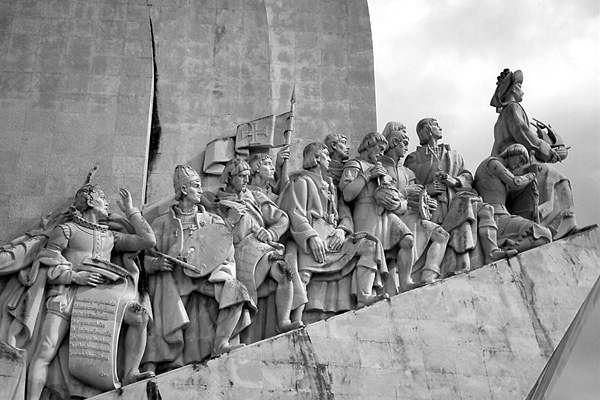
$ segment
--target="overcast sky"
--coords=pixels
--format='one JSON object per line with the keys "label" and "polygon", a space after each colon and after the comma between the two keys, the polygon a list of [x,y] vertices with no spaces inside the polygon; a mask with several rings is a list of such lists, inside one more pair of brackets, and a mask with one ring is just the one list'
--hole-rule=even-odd
{"label": "overcast sky", "polygon": [[580,226],[600,222],[600,119],[599,115],[600,33],[599,0],[514,0],[492,1],[470,0],[369,0],[375,60],[378,127],[380,132],[389,120],[402,121],[408,128],[412,151],[418,144],[415,127],[419,120],[426,117],[436,117],[443,129],[444,141],[462,154],[469,169],[474,172],[480,162],[490,154],[493,141],[493,127],[498,115],[489,103],[495,89],[496,78],[504,68],[521,69],[524,74],[523,88],[525,95],[522,103],[529,116],[551,125],[571,148],[569,157],[556,167],[571,179],[575,196],[577,219]]}

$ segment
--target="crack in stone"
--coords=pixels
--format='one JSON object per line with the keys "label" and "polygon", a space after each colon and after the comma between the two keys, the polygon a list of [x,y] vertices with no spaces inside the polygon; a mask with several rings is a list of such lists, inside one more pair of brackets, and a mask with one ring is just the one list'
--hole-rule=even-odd
{"label": "crack in stone", "polygon": [[511,259],[506,259],[514,281],[521,295],[524,304],[528,311],[534,330],[536,340],[544,356],[549,359],[553,352],[555,347],[548,329],[544,326],[538,314],[536,306],[536,301],[535,284],[524,268],[521,265],[519,256],[517,256],[518,264],[516,267],[511,263]]}
{"label": "crack in stone", "polygon": [[332,375],[328,368],[328,364],[321,364],[316,361],[317,359],[311,340],[305,329],[302,329],[295,332],[292,337],[295,346],[299,348],[304,370],[308,375],[317,391],[318,399],[323,399],[330,400],[335,399],[335,394],[331,391]]}

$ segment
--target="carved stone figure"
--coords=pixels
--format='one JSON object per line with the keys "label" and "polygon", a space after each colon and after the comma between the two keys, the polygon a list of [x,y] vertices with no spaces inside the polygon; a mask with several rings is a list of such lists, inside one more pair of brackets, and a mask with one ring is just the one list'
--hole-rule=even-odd
{"label": "carved stone figure", "polygon": [[[538,123],[535,132],[530,123],[529,119],[521,103],[524,93],[522,89],[523,73],[519,70],[512,72],[507,68],[498,76],[496,89],[490,104],[495,108],[499,114],[498,119],[494,127],[494,142],[491,155],[498,156],[509,146],[516,143],[523,145],[536,159],[546,163],[556,163],[567,157],[567,150],[563,144],[556,144],[556,139],[547,141],[542,139],[549,133],[547,127]],[[539,206],[537,215],[531,215],[532,193],[528,196],[522,194],[528,192],[535,192],[535,188],[530,188],[523,191],[519,200],[515,201],[513,213],[538,222],[551,230],[554,241],[578,230],[575,218],[571,182],[552,166],[545,163],[542,170],[537,176],[537,187],[539,191]]]}
{"label": "carved stone figure", "polygon": [[[494,209],[494,215],[498,228],[498,239],[503,248],[514,248],[520,252],[552,242],[552,235],[549,229],[522,217],[510,214],[505,205],[509,192],[523,189],[534,181],[538,172],[539,164],[528,164],[529,156],[525,147],[519,143],[508,146],[498,157],[488,157],[481,163],[476,171],[474,181],[475,188],[485,202],[491,205]],[[514,175],[511,170],[516,171],[519,167],[524,175]]]}
{"label": "carved stone figure", "polygon": [[119,208],[125,213],[135,232],[131,234],[113,231],[106,225],[100,224],[108,215],[108,204],[102,191],[96,186],[88,183],[77,191],[72,221],[60,224],[53,229],[45,249],[40,252],[36,262],[47,269],[39,272],[47,274],[47,310],[36,349],[29,366],[27,384],[27,399],[39,399],[47,379],[49,366],[55,357],[64,338],[71,330],[70,347],[70,373],[86,383],[106,391],[119,385],[111,381],[110,372],[116,368],[116,344],[121,320],[127,325],[125,340],[124,374],[120,381],[124,385],[153,376],[152,372],[140,373],[139,367],[146,341],[146,331],[149,315],[136,299],[138,269],[131,257],[123,257],[121,261],[125,268],[111,262],[111,252],[135,252],[152,247],[155,243],[154,234],[138,209],[133,207],[130,193],[124,189],[120,190]]}
{"label": "carved stone figure", "polygon": [[[297,248],[297,262],[302,283],[308,288],[309,298],[307,309],[316,309],[326,312],[341,312],[355,307],[362,308],[388,296],[375,294],[374,288],[381,285],[388,273],[382,246],[376,238],[363,232],[353,233],[351,226],[343,225],[349,219],[340,219],[337,204],[337,194],[333,182],[322,174],[328,169],[330,161],[327,149],[321,143],[310,143],[303,151],[303,171],[291,177],[290,182],[279,198],[280,207],[290,216],[290,236]],[[323,282],[331,283],[332,286],[338,285],[335,299],[325,298],[326,293],[331,293]],[[356,307],[347,303],[352,291],[352,277],[356,283],[354,295],[356,299]],[[311,297],[311,286],[322,288]]]}
{"label": "carved stone figure", "polygon": [[[226,186],[217,193],[220,213],[231,227],[235,249],[237,276],[247,287],[254,301],[258,303],[258,293],[261,285],[268,284],[267,279],[273,279],[275,288],[276,328],[277,333],[287,332],[304,326],[301,320],[291,320],[291,311],[302,305],[294,302],[293,272],[284,260],[284,246],[277,242],[289,227],[289,216],[262,192],[248,190],[247,186],[250,176],[250,167],[244,159],[234,158],[226,164],[221,180]],[[273,334],[268,327],[262,327],[262,332],[255,333],[249,342],[263,339]],[[254,325],[249,329],[254,330]]]}
{"label": "carved stone figure", "polygon": [[[444,261],[445,273],[472,269],[508,256],[516,254],[515,250],[503,251],[497,247],[497,228],[492,207],[482,202],[472,188],[473,176],[465,167],[463,158],[447,144],[438,143],[442,138],[442,129],[434,118],[425,118],[418,123],[416,128],[420,143],[416,150],[407,156],[404,165],[414,172],[417,183],[425,186],[428,193],[439,203],[430,220],[441,225],[450,235],[448,250]],[[479,255],[483,250],[483,260]],[[476,248],[480,243],[480,251]]]}
{"label": "carved stone figure", "polygon": [[200,205],[202,190],[200,176],[188,165],[177,165],[173,179],[176,204],[151,223],[157,239],[156,249],[145,256],[145,269],[148,274],[148,285],[154,313],[154,326],[149,333],[147,346],[143,361],[145,370],[167,370],[201,360],[211,355],[219,355],[244,345],[234,343],[238,334],[249,326],[256,309],[247,289],[236,277],[234,250],[231,234],[220,216],[208,212]]}
{"label": "carved stone figure", "polygon": [[402,220],[412,232],[414,237],[413,259],[416,263],[405,270],[399,271],[401,285],[409,289],[413,281],[412,276],[417,283],[421,281],[428,283],[432,282],[441,275],[441,266],[449,238],[449,234],[436,223],[430,221],[425,217],[437,208],[437,202],[426,194],[424,186],[417,184],[415,175],[409,168],[404,167],[401,163],[408,150],[409,140],[405,126],[399,122],[389,121],[382,132],[388,143],[385,153],[379,160],[393,180],[401,195],[408,200],[408,209],[399,215]]}
{"label": "carved stone figure", "polygon": [[289,146],[287,146],[279,151],[277,155],[276,164],[274,165],[270,155],[266,153],[255,153],[249,157],[248,162],[250,169],[250,177],[249,188],[253,191],[259,191],[267,195],[272,201],[276,201],[279,193],[289,180],[287,169],[288,160],[290,155]]}
{"label": "carved stone figure", "polygon": [[325,137],[324,142],[328,150],[331,160],[328,170],[323,173],[332,179],[337,188],[339,185],[345,162],[350,158],[350,150],[351,148],[345,135],[337,133],[338,134],[329,134]]}
{"label": "carved stone figure", "polygon": [[380,240],[386,253],[388,268],[392,271],[397,266],[404,281],[398,281],[399,275],[395,272],[391,274],[392,281],[387,284],[386,290],[391,294],[410,289],[413,283],[410,278],[410,271],[415,261],[414,256],[414,235],[404,222],[400,219],[399,215],[405,213],[408,207],[408,202],[398,191],[392,183],[392,178],[378,160],[384,153],[389,144],[383,135],[375,131],[366,135],[358,149],[359,154],[358,158],[346,162],[340,182],[340,188],[344,199],[352,209],[352,214],[355,230],[369,232]]}

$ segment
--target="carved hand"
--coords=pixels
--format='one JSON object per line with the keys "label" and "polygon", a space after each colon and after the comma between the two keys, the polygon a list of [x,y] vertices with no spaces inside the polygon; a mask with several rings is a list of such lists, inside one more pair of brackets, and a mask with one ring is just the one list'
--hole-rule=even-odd
{"label": "carved hand", "polygon": [[313,254],[313,256],[318,263],[323,263],[325,260],[325,253],[326,255],[325,245],[324,241],[317,236],[308,239],[309,246]]}
{"label": "carved hand", "polygon": [[290,154],[289,145],[285,145],[277,154],[276,161],[276,168],[280,168],[283,166],[284,162],[290,158]]}
{"label": "carved hand", "polygon": [[256,237],[259,241],[267,243],[272,241],[272,237],[269,231],[261,227],[260,227],[256,233],[255,234]]}
{"label": "carved hand", "polygon": [[150,274],[154,274],[160,272],[172,272],[174,265],[171,261],[163,257],[146,257],[145,262],[145,268],[146,272]]}
{"label": "carved hand", "polygon": [[94,287],[105,282],[105,278],[101,275],[99,273],[95,273],[87,271],[80,271],[75,274],[73,278],[73,282],[79,285],[86,285]]}
{"label": "carved hand", "polygon": [[456,187],[460,185],[459,180],[447,174],[444,174],[441,181],[447,186],[450,187]]}
{"label": "carved hand", "polygon": [[227,218],[232,224],[236,224],[242,217],[246,212],[247,211],[247,207],[246,206],[242,204],[236,203],[234,206],[230,207],[228,211]]}
{"label": "carved hand", "polygon": [[375,165],[367,170],[367,176],[371,179],[378,178],[376,177],[387,175],[387,171],[379,164]]}
{"label": "carved hand", "polygon": [[132,207],[133,209],[132,198],[130,193],[127,189],[123,188],[119,188],[119,194],[121,198],[121,199],[116,201],[119,207],[122,212],[127,213]]}
{"label": "carved hand", "polygon": [[332,238],[329,244],[329,248],[334,251],[338,251],[342,246],[345,240],[345,231],[342,231],[344,230],[338,228],[333,231],[333,232],[328,235]]}
{"label": "carved hand", "polygon": [[446,192],[446,188],[445,184],[440,181],[435,181],[431,187],[430,185],[427,189],[427,193],[432,196],[434,196],[442,194]]}
{"label": "carved hand", "polygon": [[381,203],[386,210],[393,211],[399,208],[401,204],[401,200],[398,198],[394,196],[385,196],[385,197],[381,199]]}

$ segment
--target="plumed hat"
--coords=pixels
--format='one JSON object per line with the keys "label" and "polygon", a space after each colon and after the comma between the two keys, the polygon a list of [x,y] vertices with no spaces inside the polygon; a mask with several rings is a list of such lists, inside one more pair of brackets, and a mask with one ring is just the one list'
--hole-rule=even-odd
{"label": "plumed hat", "polygon": [[490,103],[491,106],[496,108],[498,112],[508,103],[503,102],[504,96],[511,91],[514,86],[515,85],[523,82],[523,74],[521,70],[517,70],[512,73],[508,68],[503,70],[497,78],[496,89]]}
{"label": "plumed hat", "polygon": [[173,186],[176,193],[180,188],[188,183],[201,179],[199,175],[193,168],[188,165],[177,165],[174,172],[173,181]]}

